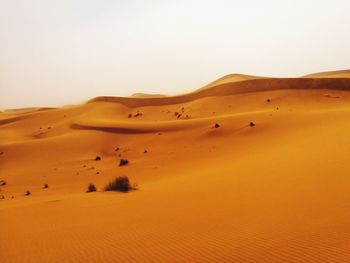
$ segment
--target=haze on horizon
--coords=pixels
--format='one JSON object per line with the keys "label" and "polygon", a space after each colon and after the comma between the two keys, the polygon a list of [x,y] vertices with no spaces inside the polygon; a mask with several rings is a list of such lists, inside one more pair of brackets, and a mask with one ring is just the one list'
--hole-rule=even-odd
{"label": "haze on horizon", "polygon": [[281,77],[297,77],[309,73],[350,68],[350,36],[348,32],[350,28],[350,2],[345,0],[324,1],[308,0],[227,1],[223,0],[209,1],[182,0],[176,1],[115,1],[109,0],[99,1],[67,0],[57,1],[35,0],[0,0],[0,109],[37,106],[56,106],[79,103],[90,98],[103,95],[124,96],[139,92],[148,93],[175,94],[192,91],[226,74],[235,73]]}

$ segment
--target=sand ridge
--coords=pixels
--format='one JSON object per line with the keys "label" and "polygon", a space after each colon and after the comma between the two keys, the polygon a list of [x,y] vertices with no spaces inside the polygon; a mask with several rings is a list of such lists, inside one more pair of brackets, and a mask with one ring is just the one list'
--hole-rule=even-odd
{"label": "sand ridge", "polygon": [[212,96],[226,96],[236,94],[274,90],[293,89],[329,89],[329,88],[337,90],[350,90],[350,78],[326,78],[272,78],[252,79],[225,83],[205,89],[201,89],[194,92],[182,95],[168,97],[146,98],[115,97],[103,96],[92,99],[88,102],[96,102],[100,101],[109,102],[116,102],[130,107],[164,105],[177,104],[189,102],[201,98]]}

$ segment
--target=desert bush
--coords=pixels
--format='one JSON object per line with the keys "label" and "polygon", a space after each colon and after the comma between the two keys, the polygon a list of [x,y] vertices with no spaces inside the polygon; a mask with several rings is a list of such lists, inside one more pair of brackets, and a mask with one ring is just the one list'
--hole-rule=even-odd
{"label": "desert bush", "polygon": [[255,123],[254,122],[250,122],[249,126],[250,124],[250,127],[254,127],[255,125]]}
{"label": "desert bush", "polygon": [[106,185],[105,190],[106,191],[114,191],[127,192],[131,190],[136,190],[136,185],[132,186],[131,186],[129,178],[126,176],[121,176],[117,177],[112,181],[108,184]]}
{"label": "desert bush", "polygon": [[126,159],[121,159],[119,165],[120,166],[124,166],[128,164],[130,162]]}
{"label": "desert bush", "polygon": [[44,184],[43,187],[45,189],[49,188],[48,187],[48,184]]}
{"label": "desert bush", "polygon": [[97,190],[96,186],[94,184],[90,183],[87,188],[87,191],[85,192],[89,193],[92,192],[96,192]]}
{"label": "desert bush", "polygon": [[220,126],[217,122],[214,126],[214,128],[219,128]]}
{"label": "desert bush", "polygon": [[101,159],[101,157],[100,156],[96,156],[95,159],[95,161],[100,161]]}
{"label": "desert bush", "polygon": [[5,186],[7,184],[6,181],[2,180],[0,180],[0,186]]}
{"label": "desert bush", "polygon": [[31,195],[31,193],[28,189],[25,193],[25,196],[27,196]]}

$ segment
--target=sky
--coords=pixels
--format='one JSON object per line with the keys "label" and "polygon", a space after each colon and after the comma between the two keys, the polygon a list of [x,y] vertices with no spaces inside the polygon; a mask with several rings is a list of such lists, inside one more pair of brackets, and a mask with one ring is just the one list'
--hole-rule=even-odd
{"label": "sky", "polygon": [[123,0],[0,0],[0,109],[78,104],[97,96],[126,96],[138,92],[174,95],[195,90],[218,78],[231,73],[239,73],[277,77],[297,77],[309,73],[350,68],[350,0],[230,0],[201,1],[195,0]]}

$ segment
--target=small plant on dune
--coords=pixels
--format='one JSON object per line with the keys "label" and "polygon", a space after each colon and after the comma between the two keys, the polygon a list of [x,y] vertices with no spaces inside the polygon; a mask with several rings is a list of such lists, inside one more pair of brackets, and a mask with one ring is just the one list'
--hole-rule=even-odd
{"label": "small plant on dune", "polygon": [[44,184],[43,187],[45,189],[49,188],[48,187],[48,184]]}
{"label": "small plant on dune", "polygon": [[6,181],[2,180],[0,180],[0,186],[5,186],[7,184]]}
{"label": "small plant on dune", "polygon": [[87,191],[85,192],[89,193],[92,192],[96,192],[97,190],[96,186],[94,184],[90,183],[87,188]]}
{"label": "small plant on dune", "polygon": [[119,165],[120,166],[124,166],[128,164],[130,162],[126,159],[121,159]]}
{"label": "small plant on dune", "polygon": [[217,122],[214,126],[214,128],[219,128],[220,126]]}
{"label": "small plant on dune", "polygon": [[28,189],[25,193],[25,196],[27,196],[31,195],[31,193]]}
{"label": "small plant on dune", "polygon": [[255,123],[254,122],[250,122],[249,126],[252,127],[256,126],[255,125]]}
{"label": "small plant on dune", "polygon": [[101,159],[101,157],[100,156],[96,156],[95,159],[95,161],[100,161]]}
{"label": "small plant on dune", "polygon": [[131,190],[137,190],[137,185],[135,185],[131,186],[129,178],[126,176],[119,176],[121,177],[117,177],[107,185],[106,184],[105,191],[114,191],[127,192]]}

